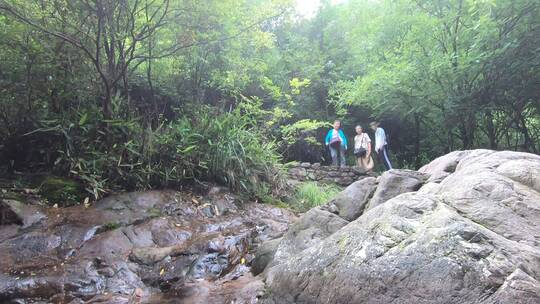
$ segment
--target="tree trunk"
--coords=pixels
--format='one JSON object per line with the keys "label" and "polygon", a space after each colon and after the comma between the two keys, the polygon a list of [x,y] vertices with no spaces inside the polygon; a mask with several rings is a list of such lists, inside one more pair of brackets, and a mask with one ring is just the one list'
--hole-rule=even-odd
{"label": "tree trunk", "polygon": [[531,139],[528,128],[527,128],[525,119],[522,114],[521,112],[516,112],[517,118],[516,124],[521,133],[523,134],[524,138],[524,147],[527,152],[539,153],[538,152],[534,144]]}
{"label": "tree trunk", "polygon": [[109,84],[105,81],[104,84],[104,97],[102,101],[102,106],[103,114],[105,119],[110,119],[112,116],[111,110],[112,96],[112,90]]}
{"label": "tree trunk", "polygon": [[415,153],[415,168],[417,169],[419,168],[421,164],[420,151],[420,141],[421,143],[420,132],[421,120],[419,114],[415,112],[414,116],[415,124],[415,145],[414,149]]}
{"label": "tree trunk", "polygon": [[494,125],[493,120],[493,115],[491,110],[487,109],[485,114],[486,116],[486,124],[489,142],[489,145],[490,149],[497,150],[496,134]]}

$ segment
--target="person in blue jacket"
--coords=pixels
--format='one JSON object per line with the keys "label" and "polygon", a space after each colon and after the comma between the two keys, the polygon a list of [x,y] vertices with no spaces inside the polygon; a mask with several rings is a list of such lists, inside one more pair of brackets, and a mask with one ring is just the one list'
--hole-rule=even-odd
{"label": "person in blue jacket", "polygon": [[340,120],[334,120],[333,128],[329,130],[326,136],[325,140],[325,144],[329,147],[332,159],[332,165],[338,167],[338,152],[339,154],[340,163],[341,167],[345,167],[345,152],[347,149],[347,141],[346,137],[343,132],[340,128],[341,124]]}

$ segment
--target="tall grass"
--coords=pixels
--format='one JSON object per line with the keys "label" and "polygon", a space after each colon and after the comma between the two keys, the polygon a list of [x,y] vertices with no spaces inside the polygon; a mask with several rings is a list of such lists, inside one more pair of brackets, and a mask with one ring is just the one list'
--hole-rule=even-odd
{"label": "tall grass", "polygon": [[[189,136],[195,140],[186,146],[178,145],[176,149],[185,155],[192,155],[190,162],[195,164],[195,175],[206,180],[213,180],[227,185],[234,190],[252,195],[264,195],[260,192],[277,191],[283,186],[283,174],[279,163],[280,159],[275,143],[267,138],[262,130],[248,113],[239,110],[217,114],[208,108],[201,108],[196,112],[189,128]],[[172,123],[173,129],[180,131],[177,123]],[[182,165],[186,165],[185,161]]]}
{"label": "tall grass", "polygon": [[52,126],[47,126],[34,131],[42,133],[56,133],[63,141],[49,148],[58,150],[58,157],[54,162],[54,169],[60,175],[68,175],[82,182],[86,190],[96,199],[107,193],[120,189],[127,190],[172,187],[187,181],[214,181],[229,186],[232,190],[253,197],[268,198],[282,190],[284,184],[279,155],[275,143],[267,138],[257,119],[243,108],[239,107],[229,112],[219,112],[214,108],[201,106],[180,111],[174,119],[161,121],[158,128],[151,128],[139,119],[120,117],[105,121],[98,111],[81,113],[79,117],[72,117],[63,121],[54,121]]}
{"label": "tall grass", "polygon": [[294,194],[289,202],[290,206],[297,211],[304,212],[314,207],[324,204],[333,198],[343,189],[338,186],[330,184],[321,184],[314,182],[304,182],[299,185],[295,190]]}

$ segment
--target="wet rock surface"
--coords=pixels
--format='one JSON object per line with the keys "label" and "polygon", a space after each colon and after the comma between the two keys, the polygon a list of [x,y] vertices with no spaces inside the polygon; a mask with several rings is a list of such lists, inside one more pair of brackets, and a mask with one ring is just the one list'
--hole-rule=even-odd
{"label": "wet rock surface", "polygon": [[254,303],[261,294],[264,286],[261,279],[252,275],[250,269],[254,248],[264,241],[282,236],[296,216],[287,210],[260,204],[239,204],[234,196],[220,189],[214,188],[204,195],[166,191],[155,191],[126,193],[105,198],[89,207],[77,206],[62,208],[50,208],[5,200],[0,203],[4,215],[0,231],[0,303],[232,303]]}
{"label": "wet rock surface", "polygon": [[[319,233],[328,221],[320,220],[309,212],[302,216],[295,225],[303,223],[299,232],[294,233],[292,227],[278,244],[273,259],[262,273],[267,287],[262,303],[502,303],[540,303],[540,163],[540,156],[516,152],[476,150],[454,152],[435,160],[417,172],[405,170],[392,170],[381,177],[369,204],[356,220],[341,213],[347,205],[337,206],[335,202],[314,210],[318,213],[329,212],[347,223]],[[298,250],[280,250],[290,247],[291,239],[307,246],[297,246]],[[358,194],[358,202],[364,204],[367,193]],[[302,231],[313,231],[309,237],[302,237]]]}

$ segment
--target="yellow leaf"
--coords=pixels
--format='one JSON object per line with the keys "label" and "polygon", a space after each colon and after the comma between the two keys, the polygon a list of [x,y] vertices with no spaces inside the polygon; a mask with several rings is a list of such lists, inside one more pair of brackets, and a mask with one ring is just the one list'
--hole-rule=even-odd
{"label": "yellow leaf", "polygon": [[160,272],[160,276],[161,276],[165,273],[165,269],[162,268]]}
{"label": "yellow leaf", "polygon": [[243,264],[241,265],[245,264],[245,258],[242,257],[240,261],[240,264]]}

